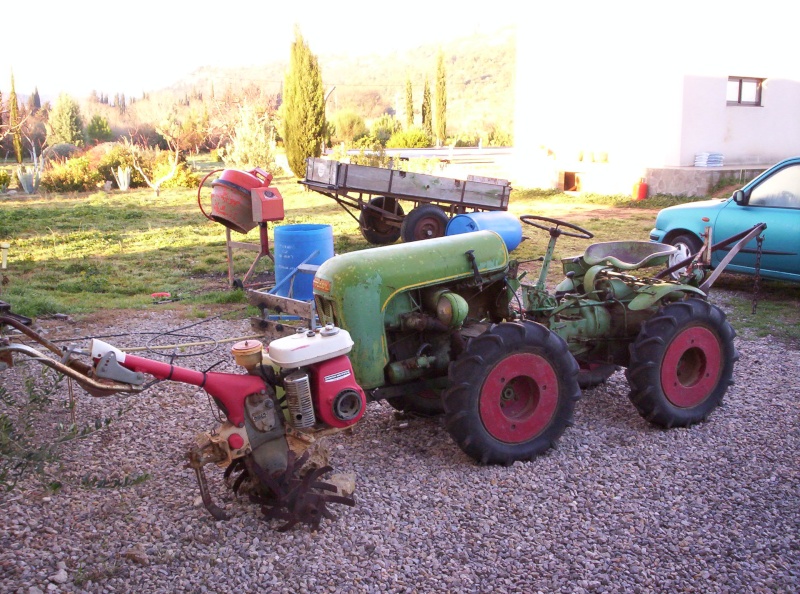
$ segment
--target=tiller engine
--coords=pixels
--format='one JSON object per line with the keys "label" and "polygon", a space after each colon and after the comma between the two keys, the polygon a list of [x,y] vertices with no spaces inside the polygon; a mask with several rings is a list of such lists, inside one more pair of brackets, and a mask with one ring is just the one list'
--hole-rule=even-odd
{"label": "tiller engine", "polygon": [[[0,344],[0,350],[25,354],[74,379],[92,395],[103,396],[122,391],[135,392],[145,389],[145,373],[157,379],[181,382],[204,389],[224,416],[214,430],[200,433],[188,455],[188,466],[195,471],[203,503],[216,520],[227,520],[227,514],[211,500],[203,467],[212,463],[224,469],[225,482],[237,493],[246,491],[251,501],[260,505],[266,519],[283,520],[278,531],[284,531],[301,522],[317,528],[323,518],[333,518],[326,504],[335,503],[354,506],[353,485],[341,480],[340,487],[322,478],[333,469],[327,463],[327,455],[316,439],[354,425],[363,416],[366,406],[366,396],[355,380],[348,354],[354,345],[347,331],[328,325],[272,341],[266,350],[258,340],[247,340],[235,343],[231,353],[247,374],[202,372],[130,354],[98,339],[92,339],[90,349],[92,364],[88,365],[74,357],[78,351],[69,350],[61,362],[46,357],[28,346],[8,343]],[[58,349],[26,327],[25,333],[53,350]],[[9,319],[0,315],[0,325]]]}

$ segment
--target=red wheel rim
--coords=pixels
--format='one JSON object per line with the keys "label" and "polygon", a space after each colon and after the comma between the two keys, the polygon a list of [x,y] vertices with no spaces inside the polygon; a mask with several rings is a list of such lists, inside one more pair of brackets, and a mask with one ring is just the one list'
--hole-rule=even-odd
{"label": "red wheel rim", "polygon": [[494,438],[507,443],[519,443],[529,440],[539,434],[550,422],[555,412],[558,399],[558,381],[554,369],[543,357],[530,353],[518,353],[503,359],[491,370],[482,386],[479,406],[481,419],[485,428]]}
{"label": "red wheel rim", "polygon": [[437,237],[443,237],[445,230],[445,226],[440,219],[433,216],[429,216],[421,219],[414,228],[414,240],[422,240]]}
{"label": "red wheel rim", "polygon": [[719,341],[711,331],[703,327],[692,327],[681,332],[675,337],[666,350],[661,371],[661,383],[664,394],[673,405],[680,407],[692,407],[704,401],[712,392],[718,383],[722,366],[722,353]]}

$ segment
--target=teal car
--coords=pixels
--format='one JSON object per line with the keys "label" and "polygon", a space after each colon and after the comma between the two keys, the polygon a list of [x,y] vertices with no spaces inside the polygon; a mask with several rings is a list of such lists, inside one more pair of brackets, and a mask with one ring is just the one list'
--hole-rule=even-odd
{"label": "teal car", "polygon": [[[669,207],[660,211],[648,238],[652,241],[677,246],[678,251],[671,259],[671,265],[697,252],[703,245],[703,235],[707,227],[712,228],[712,242],[716,244],[759,223],[767,223],[761,250],[760,275],[765,278],[787,281],[800,282],[800,156],[780,161],[726,199],[704,201]],[[751,240],[732,260],[724,271],[755,275],[758,250],[756,240]],[[718,265],[728,252],[725,248],[712,252],[712,268]]]}

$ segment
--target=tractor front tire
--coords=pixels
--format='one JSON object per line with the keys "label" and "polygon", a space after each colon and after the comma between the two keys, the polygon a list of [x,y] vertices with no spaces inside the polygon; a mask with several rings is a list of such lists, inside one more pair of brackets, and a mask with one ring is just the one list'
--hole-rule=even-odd
{"label": "tractor front tire", "polygon": [[734,345],[735,333],[721,309],[703,300],[692,298],[666,305],[644,324],[631,348],[630,363],[625,373],[631,390],[629,398],[643,417],[653,424],[667,428],[686,427],[705,420],[721,403],[728,386],[733,383],[733,367],[739,356]]}
{"label": "tractor front tire", "polygon": [[553,447],[566,428],[571,425],[575,405],[581,394],[577,381],[578,365],[570,353],[564,340],[539,323],[527,321],[496,324],[482,334],[470,340],[464,353],[449,367],[450,386],[443,394],[446,425],[451,436],[465,453],[480,463],[509,465],[518,460],[530,460]]}

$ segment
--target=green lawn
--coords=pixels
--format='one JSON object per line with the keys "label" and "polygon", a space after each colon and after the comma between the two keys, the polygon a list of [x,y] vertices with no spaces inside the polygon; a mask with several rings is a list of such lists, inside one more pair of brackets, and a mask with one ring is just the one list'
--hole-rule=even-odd
{"label": "green lawn", "polygon": [[[0,240],[10,244],[0,299],[11,304],[13,312],[33,317],[57,313],[80,314],[106,309],[139,309],[153,306],[152,292],[168,292],[189,304],[243,302],[241,293],[229,289],[224,227],[206,218],[198,205],[198,190],[182,189],[163,190],[158,198],[149,188],[125,192],[114,191],[74,195],[0,195]],[[660,197],[637,203],[624,196],[581,196],[517,189],[512,191],[510,211],[515,215],[532,214],[564,219],[583,226],[595,234],[595,242],[628,239],[646,240],[658,208],[678,203],[680,199]],[[340,253],[373,247],[363,239],[354,219],[330,198],[306,189],[289,176],[273,180],[284,198],[285,220],[269,224],[270,245],[275,224],[325,223],[333,226],[335,253]],[[797,286],[763,283],[760,306],[778,321],[796,313],[800,297]],[[545,232],[524,225],[524,241],[511,255],[521,261],[532,260],[543,254],[549,237]],[[558,244],[556,258],[579,254],[587,247],[588,241],[561,237]],[[235,277],[242,278],[255,258],[255,251],[234,250]],[[245,235],[233,233],[233,240],[258,243],[258,228]],[[205,212],[210,212],[211,189],[207,187],[199,193]],[[272,268],[272,261],[263,257],[256,270],[259,279]],[[554,264],[549,280],[552,284],[560,280],[560,265]],[[746,295],[746,285],[753,279],[744,279],[732,289]],[[535,274],[539,264],[532,262],[523,265]],[[749,318],[743,310],[742,320]]]}

